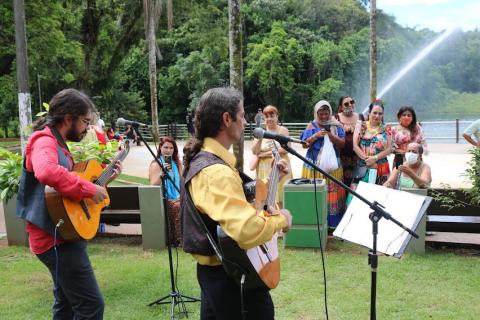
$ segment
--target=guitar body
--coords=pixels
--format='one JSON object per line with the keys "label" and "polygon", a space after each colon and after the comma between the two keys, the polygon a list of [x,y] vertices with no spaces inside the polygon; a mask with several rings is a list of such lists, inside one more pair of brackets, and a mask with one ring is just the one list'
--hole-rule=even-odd
{"label": "guitar body", "polygon": [[[246,250],[240,248],[236,242],[227,235],[225,233],[220,226],[217,226],[217,232],[218,240],[224,259],[223,263],[229,275],[239,282],[243,273],[246,276],[245,287],[248,290],[263,288],[264,289],[273,289],[277,287],[280,280],[280,263],[278,251],[277,234],[272,237],[272,239],[262,245]],[[244,190],[248,201],[257,209],[258,214],[263,215],[267,196],[267,187],[262,181],[258,180],[247,183],[244,187]]]}
{"label": "guitar body", "polygon": [[245,285],[245,290],[266,289],[273,289],[277,287],[280,279],[280,262],[278,254],[277,239],[276,233],[270,241],[266,242],[264,245],[268,251],[268,256],[260,246],[245,250],[239,247],[237,243],[233,239],[226,235],[220,226],[217,226],[217,233],[219,245],[223,255],[223,263],[228,275],[235,279],[239,284],[242,274],[246,274]]}
{"label": "guitar body", "polygon": [[[108,197],[98,204],[90,199],[85,199],[79,202],[73,201],[63,196],[53,188],[46,186],[45,191],[45,198],[47,207],[50,217],[56,225],[61,218],[64,222],[59,226],[59,231],[62,238],[68,241],[79,240],[89,240],[93,238],[97,232],[100,220],[100,214],[102,209],[110,204],[110,198]],[[88,160],[74,165],[73,173],[86,180],[93,182],[97,180],[104,170],[96,160]]]}

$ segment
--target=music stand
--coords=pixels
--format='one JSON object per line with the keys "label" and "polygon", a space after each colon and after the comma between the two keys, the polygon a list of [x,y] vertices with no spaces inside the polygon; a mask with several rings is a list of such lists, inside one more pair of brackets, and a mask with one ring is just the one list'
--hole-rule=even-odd
{"label": "music stand", "polygon": [[[163,174],[161,178],[162,182],[162,196],[165,218],[165,226],[166,244],[168,252],[169,267],[171,290],[169,294],[154,301],[147,305],[150,306],[161,304],[171,304],[171,320],[175,319],[175,306],[180,304],[180,313],[186,315],[188,318],[188,313],[185,306],[185,303],[192,302],[198,302],[201,300],[199,299],[183,295],[180,293],[175,283],[173,267],[172,248],[171,250],[169,230],[170,220],[168,214],[168,207],[166,191],[166,181],[170,180],[176,189],[179,191],[171,177],[167,174]],[[152,150],[138,129],[139,124],[132,124],[132,126],[139,137],[149,151],[152,156],[164,173],[167,172],[162,164],[156,155]]]}
{"label": "music stand", "polygon": [[378,264],[377,245],[378,223],[382,217],[391,221],[414,237],[418,238],[417,234],[409,228],[405,227],[401,222],[396,219],[389,213],[385,209],[383,205],[376,201],[372,202],[354,190],[320,168],[314,163],[301,155],[288,145],[288,141],[286,140],[280,143],[283,149],[297,157],[327,178],[344,189],[366,205],[371,209],[370,211],[369,218],[372,223],[372,249],[369,253],[369,263],[371,266],[371,305],[370,320],[376,320],[376,276]]}
{"label": "music stand", "polygon": [[[378,200],[386,204],[385,210],[387,210],[402,223],[410,229],[415,230],[425,214],[427,209],[430,204],[432,199],[429,197],[398,190],[385,188],[378,185],[360,182],[356,191],[371,201]],[[370,224],[369,216],[371,209],[357,198],[353,198],[341,221],[334,232],[333,235],[339,238],[362,245],[372,250],[372,234],[368,231]],[[377,251],[392,256],[399,258],[402,256],[408,244],[411,239],[411,235],[396,226],[381,219],[379,222],[379,230],[377,234]]]}

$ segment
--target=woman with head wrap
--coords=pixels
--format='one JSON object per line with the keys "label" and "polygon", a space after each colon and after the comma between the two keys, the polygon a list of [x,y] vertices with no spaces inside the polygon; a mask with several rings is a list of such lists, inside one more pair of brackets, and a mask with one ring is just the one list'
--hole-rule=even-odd
{"label": "woman with head wrap", "polygon": [[[328,101],[322,100],[314,106],[314,120],[309,123],[300,138],[308,143],[308,147],[306,157],[314,163],[319,163],[326,136],[332,142],[338,162],[338,169],[328,173],[342,182],[343,176],[343,170],[339,156],[339,149],[344,147],[345,143],[345,133],[340,122],[339,122],[332,117],[332,109]],[[327,179],[328,191],[328,226],[335,229],[343,215],[345,206],[345,190],[333,182]],[[302,170],[302,178],[323,178],[323,175],[313,170],[314,169],[305,163]]]}

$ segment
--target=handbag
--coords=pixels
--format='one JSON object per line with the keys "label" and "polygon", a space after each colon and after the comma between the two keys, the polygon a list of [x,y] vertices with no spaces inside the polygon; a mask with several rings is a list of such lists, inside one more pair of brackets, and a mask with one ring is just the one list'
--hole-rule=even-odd
{"label": "handbag", "polygon": [[352,174],[353,181],[356,182],[360,181],[365,176],[367,172],[367,168],[366,164],[364,160],[358,159]]}

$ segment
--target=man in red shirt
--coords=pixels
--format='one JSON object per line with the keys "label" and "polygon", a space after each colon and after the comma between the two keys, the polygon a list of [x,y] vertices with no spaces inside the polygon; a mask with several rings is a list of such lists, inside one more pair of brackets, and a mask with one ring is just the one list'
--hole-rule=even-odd
{"label": "man in red shirt", "polygon": [[[98,204],[108,196],[105,188],[83,179],[70,172],[74,163],[65,141],[68,140],[78,142],[83,138],[91,121],[95,106],[86,94],[73,89],[65,89],[56,94],[51,100],[48,114],[34,124],[34,132],[31,136],[26,147],[17,205],[17,216],[27,221],[26,229],[29,235],[30,249],[49,270],[53,278],[54,290],[53,319],[103,319],[104,302],[94,275],[86,250],[86,241],[65,242],[58,234],[58,227],[49,217],[45,202],[44,190],[46,185],[51,186],[62,195],[75,201],[90,198]],[[121,171],[121,164],[117,162],[115,172],[111,178],[115,178]]]}

